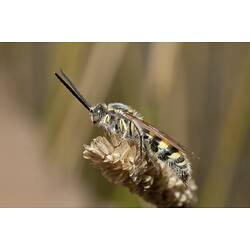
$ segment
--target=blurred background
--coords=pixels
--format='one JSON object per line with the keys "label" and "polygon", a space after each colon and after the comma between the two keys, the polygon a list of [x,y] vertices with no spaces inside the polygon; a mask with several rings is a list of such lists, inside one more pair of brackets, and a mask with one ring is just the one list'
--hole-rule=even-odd
{"label": "blurred background", "polygon": [[246,43],[0,43],[0,103],[1,117],[0,144],[0,207],[151,207],[125,188],[109,184],[82,156],[83,144],[88,144],[93,137],[102,134],[101,130],[92,126],[88,113],[59,83],[53,73],[61,68],[66,72],[84,95],[91,103],[106,102],[122,102],[131,106],[144,115],[145,120],[167,133],[194,152],[200,159],[193,159],[193,176],[198,186],[198,207],[250,207],[250,94],[250,44]]}

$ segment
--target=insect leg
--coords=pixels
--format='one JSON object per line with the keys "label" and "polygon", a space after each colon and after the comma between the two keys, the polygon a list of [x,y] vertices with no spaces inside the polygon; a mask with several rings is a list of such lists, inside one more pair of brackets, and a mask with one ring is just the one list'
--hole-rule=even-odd
{"label": "insect leg", "polygon": [[143,140],[143,137],[140,130],[137,125],[136,125],[134,121],[130,121],[129,124],[129,133],[132,138],[133,136],[132,127],[132,123],[133,125],[136,130],[138,134],[139,140],[140,156],[140,161],[142,162],[143,159],[142,158]]}

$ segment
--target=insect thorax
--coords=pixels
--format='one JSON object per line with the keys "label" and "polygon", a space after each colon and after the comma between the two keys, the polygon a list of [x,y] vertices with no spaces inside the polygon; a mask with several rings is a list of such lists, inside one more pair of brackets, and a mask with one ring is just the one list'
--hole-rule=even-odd
{"label": "insect thorax", "polygon": [[108,110],[112,111],[113,110],[114,110],[121,113],[126,112],[140,119],[143,119],[142,115],[134,109],[129,106],[126,105],[121,103],[111,103],[109,104],[108,105]]}
{"label": "insect thorax", "polygon": [[135,139],[139,137],[139,132],[137,127],[135,126],[133,121],[125,116],[124,113],[130,114],[137,118],[142,119],[142,116],[135,110],[128,106],[121,103],[111,103],[107,105],[105,104],[101,104],[95,105],[97,106],[93,108],[93,112],[91,118],[93,122],[94,123],[98,126],[104,129],[109,134],[115,134],[122,137],[122,138],[129,139]]}

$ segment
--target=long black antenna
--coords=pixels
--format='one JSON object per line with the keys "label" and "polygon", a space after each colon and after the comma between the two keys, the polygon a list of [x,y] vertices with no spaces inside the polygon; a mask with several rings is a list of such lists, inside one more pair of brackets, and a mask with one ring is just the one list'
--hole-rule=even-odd
{"label": "long black antenna", "polygon": [[87,101],[80,93],[72,82],[61,69],[60,71],[62,75],[65,79],[65,80],[58,74],[55,71],[54,73],[56,76],[60,81],[71,93],[86,109],[88,109],[89,112],[92,112],[91,106]]}

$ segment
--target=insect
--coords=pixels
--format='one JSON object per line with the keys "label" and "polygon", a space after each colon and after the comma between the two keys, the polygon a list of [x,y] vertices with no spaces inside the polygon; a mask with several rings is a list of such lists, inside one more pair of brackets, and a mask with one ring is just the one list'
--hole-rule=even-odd
{"label": "insect", "polygon": [[83,97],[69,78],[65,74],[61,69],[61,76],[55,72],[56,76],[60,81],[85,108],[89,111],[92,122],[99,127],[103,128],[109,135],[114,134],[118,135],[122,139],[134,141],[139,147],[142,156],[142,152],[146,152],[146,156],[153,162],[158,161],[167,167],[170,167],[177,176],[186,184],[191,176],[192,167],[187,155],[187,150],[168,135],[160,131],[144,121],[142,116],[137,111],[126,105],[121,103],[99,104],[93,106]]}

